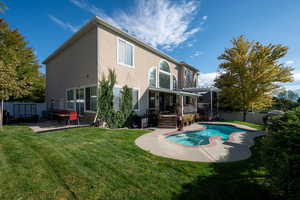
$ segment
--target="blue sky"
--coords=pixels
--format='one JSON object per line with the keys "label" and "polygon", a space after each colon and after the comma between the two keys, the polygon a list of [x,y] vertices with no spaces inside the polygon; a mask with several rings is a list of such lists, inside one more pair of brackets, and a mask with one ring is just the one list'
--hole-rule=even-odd
{"label": "blue sky", "polygon": [[201,73],[202,84],[207,85],[215,77],[219,62],[216,58],[223,52],[225,47],[231,47],[230,40],[234,37],[244,34],[250,40],[257,40],[263,43],[283,44],[289,46],[289,54],[281,61],[294,67],[294,82],[285,86],[290,89],[300,89],[300,0],[294,0],[219,0],[192,0],[188,1],[174,0],[112,0],[108,1],[100,0],[59,0],[43,1],[37,0],[19,1],[3,0],[10,8],[2,15],[13,28],[18,28],[35,50],[40,62],[42,61],[88,20],[97,14],[110,23],[123,29],[164,52],[178,60],[182,60],[198,68]]}

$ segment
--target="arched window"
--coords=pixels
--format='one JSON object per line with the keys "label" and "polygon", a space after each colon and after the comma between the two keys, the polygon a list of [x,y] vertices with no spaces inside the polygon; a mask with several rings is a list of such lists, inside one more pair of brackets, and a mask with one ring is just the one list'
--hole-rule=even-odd
{"label": "arched window", "polygon": [[170,68],[167,62],[165,61],[161,61],[159,67],[159,84],[160,88],[164,88],[168,89],[172,88],[170,86],[171,81],[170,76],[171,75],[170,72]]}
{"label": "arched window", "polygon": [[160,64],[160,70],[165,72],[170,73],[170,68],[167,62],[165,61],[161,61]]}
{"label": "arched window", "polygon": [[149,87],[155,88],[156,86],[156,67],[152,67],[152,69],[151,67],[148,73]]}

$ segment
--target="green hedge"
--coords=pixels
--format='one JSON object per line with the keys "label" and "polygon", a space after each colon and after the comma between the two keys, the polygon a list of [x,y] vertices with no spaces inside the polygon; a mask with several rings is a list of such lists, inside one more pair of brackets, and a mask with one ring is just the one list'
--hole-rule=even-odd
{"label": "green hedge", "polygon": [[268,134],[268,136],[264,138],[263,143],[264,143],[262,151],[262,159],[263,163],[267,170],[269,174],[269,184],[273,192],[278,195],[286,199],[300,199],[300,106],[292,111],[286,112],[285,114],[277,116],[273,116],[268,122],[266,126]]}

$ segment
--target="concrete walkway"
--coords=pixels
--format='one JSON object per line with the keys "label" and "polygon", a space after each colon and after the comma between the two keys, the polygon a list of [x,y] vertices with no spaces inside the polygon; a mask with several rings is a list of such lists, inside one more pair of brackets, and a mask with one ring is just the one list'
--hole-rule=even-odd
{"label": "concrete walkway", "polygon": [[42,121],[44,122],[33,123],[29,123],[25,124],[27,125],[35,132],[40,133],[54,131],[62,130],[66,129],[77,128],[91,126],[88,124],[84,123],[80,123],[80,125],[67,125],[64,123],[53,121]]}
{"label": "concrete walkway", "polygon": [[[254,144],[253,139],[258,136],[264,135],[263,131],[258,131],[255,129],[246,126],[227,123],[217,122],[208,122],[206,123],[218,124],[222,124],[231,125],[248,130],[250,132],[243,133],[239,132],[231,134],[229,140],[225,142],[221,140],[219,136],[210,137],[210,145],[188,146],[181,145],[168,141],[165,137],[170,134],[176,133],[176,129],[156,129],[152,132],[139,137],[135,141],[136,145],[145,150],[155,155],[179,160],[183,160],[201,162],[229,162],[247,159],[251,156],[251,152],[249,148]],[[200,124],[194,124],[184,128],[184,131],[195,130],[199,130],[205,128]]]}

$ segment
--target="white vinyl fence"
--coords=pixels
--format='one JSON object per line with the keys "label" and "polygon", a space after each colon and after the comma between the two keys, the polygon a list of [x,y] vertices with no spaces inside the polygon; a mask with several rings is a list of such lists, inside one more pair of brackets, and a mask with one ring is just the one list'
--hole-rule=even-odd
{"label": "white vinyl fence", "polygon": [[46,111],[46,103],[40,103],[22,102],[4,102],[4,110],[5,110],[10,113],[8,114],[16,118],[29,116],[34,115],[38,115],[40,119],[41,118],[43,117],[43,111]]}
{"label": "white vinyl fence", "polygon": [[[219,112],[219,118],[222,120],[228,120],[243,121],[243,112]],[[252,112],[248,112],[246,117],[246,121],[252,123],[263,124],[263,117],[267,115],[267,113]]]}

